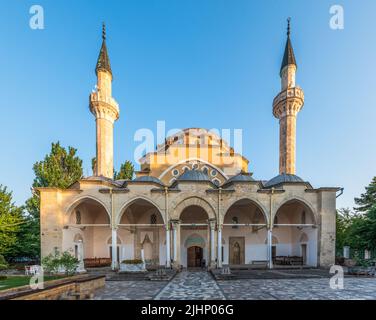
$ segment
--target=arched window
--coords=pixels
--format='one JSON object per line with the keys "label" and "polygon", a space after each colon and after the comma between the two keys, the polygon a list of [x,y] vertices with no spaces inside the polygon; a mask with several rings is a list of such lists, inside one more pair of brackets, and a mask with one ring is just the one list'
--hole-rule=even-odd
{"label": "arched window", "polygon": [[[236,217],[235,215],[232,219],[232,223],[234,224],[238,224],[239,222],[237,215]],[[237,229],[239,227],[235,225],[232,226],[233,229]]]}
{"label": "arched window", "polygon": [[157,218],[156,214],[152,214],[150,217],[150,224],[156,224],[157,222]]}
{"label": "arched window", "polygon": [[77,209],[75,213],[76,219],[76,224],[81,224],[81,212],[78,210]]}

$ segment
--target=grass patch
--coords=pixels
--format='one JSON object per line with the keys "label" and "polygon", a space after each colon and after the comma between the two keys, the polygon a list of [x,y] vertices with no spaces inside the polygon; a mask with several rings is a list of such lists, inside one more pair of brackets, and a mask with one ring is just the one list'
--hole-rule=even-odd
{"label": "grass patch", "polygon": [[[9,276],[4,280],[0,280],[0,291],[8,289],[22,286],[29,285],[31,277],[32,276]],[[45,276],[44,279],[45,282],[53,280],[61,279],[67,277],[65,276]]]}

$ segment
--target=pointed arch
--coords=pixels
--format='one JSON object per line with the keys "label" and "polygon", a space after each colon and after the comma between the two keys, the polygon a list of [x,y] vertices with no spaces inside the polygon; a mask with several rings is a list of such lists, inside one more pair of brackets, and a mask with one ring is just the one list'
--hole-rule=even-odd
{"label": "pointed arch", "polygon": [[[318,225],[318,218],[316,212],[310,203],[305,200],[298,197],[295,197],[288,199],[281,203],[275,211],[273,217],[273,222],[275,218],[279,213],[281,209],[288,205],[297,204],[297,206],[299,206],[304,209],[302,212],[306,218],[308,213],[311,217],[312,221],[314,225]],[[301,223],[301,221],[297,221],[297,223]]]}
{"label": "pointed arch", "polygon": [[246,203],[247,202],[251,205],[255,206],[260,212],[264,218],[265,224],[268,224],[269,220],[266,209],[258,200],[249,198],[248,197],[244,197],[239,199],[239,198],[235,200],[230,204],[227,207],[224,211],[225,213],[223,217],[223,221],[221,222],[224,222],[226,216],[233,207],[242,202]]}
{"label": "pointed arch", "polygon": [[216,219],[216,214],[214,209],[210,203],[203,199],[199,197],[195,196],[191,196],[181,201],[177,204],[173,210],[174,216],[175,217],[179,219],[184,210],[189,207],[194,206],[200,207],[207,213],[208,217],[208,219]]}
{"label": "pointed arch", "polygon": [[166,223],[164,215],[161,213],[163,212],[159,206],[152,200],[149,198],[139,195],[132,198],[122,205],[116,218],[116,224],[119,224],[121,220],[122,217],[130,206],[137,203],[139,201],[143,201],[148,203],[157,210],[164,224]]}
{"label": "pointed arch", "polygon": [[[111,214],[109,209],[105,203],[101,200],[95,197],[87,195],[82,196],[76,199],[68,206],[64,212],[64,221],[68,223],[71,218],[72,214],[74,214],[74,211],[86,203],[91,206],[94,205],[102,209],[105,213],[108,220],[108,223],[110,226],[111,222]],[[80,219],[84,221],[84,217],[88,218],[89,215],[86,213],[85,215],[80,209]],[[75,217],[75,223],[73,224],[76,224],[76,214]],[[85,222],[81,221],[80,221],[82,225]],[[84,207],[83,206],[82,210],[86,208]]]}

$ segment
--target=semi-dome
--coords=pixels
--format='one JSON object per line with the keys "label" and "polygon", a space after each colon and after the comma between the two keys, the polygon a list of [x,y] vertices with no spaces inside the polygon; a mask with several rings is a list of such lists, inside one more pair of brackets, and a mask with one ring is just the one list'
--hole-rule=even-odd
{"label": "semi-dome", "polygon": [[292,174],[281,174],[277,176],[268,181],[264,186],[265,188],[269,188],[280,184],[286,183],[290,183],[305,182],[303,179],[296,175]]}
{"label": "semi-dome", "polygon": [[153,176],[141,176],[136,178],[132,181],[141,182],[152,182],[162,185],[164,185],[159,179]]}
{"label": "semi-dome", "polygon": [[211,181],[208,175],[202,171],[200,170],[186,170],[186,171],[176,179],[179,181]]}

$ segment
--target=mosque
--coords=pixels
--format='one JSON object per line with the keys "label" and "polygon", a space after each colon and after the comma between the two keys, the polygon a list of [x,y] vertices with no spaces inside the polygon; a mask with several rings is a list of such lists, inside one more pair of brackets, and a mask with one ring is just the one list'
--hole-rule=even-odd
{"label": "mosque", "polygon": [[41,250],[42,257],[54,252],[69,251],[81,261],[97,258],[108,259],[115,270],[123,260],[144,259],[147,265],[171,268],[206,266],[210,268],[220,268],[224,265],[234,266],[264,264],[271,268],[284,264],[298,264],[315,267],[327,267],[335,263],[336,195],[340,189],[335,187],[315,187],[295,173],[296,153],[296,126],[297,116],[304,104],[304,92],[295,82],[297,65],[291,40],[289,27],[280,73],[281,87],[272,104],[272,113],[279,121],[279,174],[268,180],[255,180],[248,169],[248,160],[240,154],[218,135],[204,129],[196,128],[185,129],[169,137],[153,151],[140,159],[141,166],[134,180],[114,180],[113,157],[113,128],[115,121],[119,119],[120,106],[112,95],[112,72],[107,48],[105,30],[96,69],[97,83],[96,90],[90,94],[89,107],[96,121],[96,168],[93,176],[82,178],[66,189],[50,188],[40,188]]}

